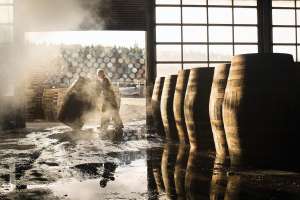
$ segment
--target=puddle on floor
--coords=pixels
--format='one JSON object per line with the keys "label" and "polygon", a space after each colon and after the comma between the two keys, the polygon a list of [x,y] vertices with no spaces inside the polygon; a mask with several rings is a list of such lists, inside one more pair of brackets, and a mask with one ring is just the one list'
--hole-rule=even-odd
{"label": "puddle on floor", "polygon": [[107,199],[147,199],[147,168],[146,163],[144,158],[139,160],[133,161],[130,165],[126,166],[122,166],[118,167],[116,164],[110,171],[104,170],[103,171],[99,178],[91,179],[84,180],[72,179],[61,180],[53,184],[48,185],[47,188],[51,190],[55,196],[62,197],[67,197],[73,200],[79,200],[86,199],[84,200]]}
{"label": "puddle on floor", "polygon": [[127,123],[124,132],[103,134],[98,132],[96,128],[92,125],[87,126],[84,131],[74,132],[65,126],[57,125],[47,129],[38,129],[38,124],[34,124],[35,129],[21,132],[15,135],[11,133],[0,133],[1,142],[0,147],[0,199],[14,199],[21,200],[25,199],[76,200],[122,199],[191,199],[200,200],[204,199],[217,200],[300,200],[300,173],[269,170],[230,171],[227,165],[223,165],[215,161],[214,152],[209,151],[197,152],[190,151],[188,147],[181,146],[177,144],[164,144],[160,138],[156,137],[147,138],[148,133],[145,127],[145,120],[136,122]]}

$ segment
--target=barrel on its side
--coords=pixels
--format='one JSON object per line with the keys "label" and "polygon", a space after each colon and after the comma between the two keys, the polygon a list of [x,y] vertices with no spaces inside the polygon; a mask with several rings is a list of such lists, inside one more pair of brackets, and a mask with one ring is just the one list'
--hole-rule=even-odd
{"label": "barrel on its side", "polygon": [[212,129],[213,135],[216,151],[216,157],[222,160],[223,162],[228,154],[228,149],[224,127],[222,115],[222,106],[224,98],[225,90],[230,67],[230,64],[222,64],[217,66],[216,65],[214,72],[214,76],[212,85],[209,105],[209,109],[210,121]]}
{"label": "barrel on its side", "polygon": [[175,121],[178,133],[179,140],[181,144],[189,144],[187,129],[186,127],[184,115],[184,101],[188,80],[188,79],[190,71],[188,68],[187,70],[183,70],[179,71],[175,90],[173,108]]}
{"label": "barrel on its side", "polygon": [[94,90],[97,88],[92,88],[92,84],[93,82],[89,79],[80,77],[73,85],[71,85],[66,94],[65,97],[58,114],[58,120],[63,123],[71,127],[76,130],[77,129],[81,129],[84,124],[84,115],[91,111],[95,109],[95,101],[96,97],[92,96],[92,94],[96,95],[96,91]]}
{"label": "barrel on its side", "polygon": [[161,110],[160,106],[161,102],[161,97],[164,83],[165,77],[157,77],[155,81],[153,92],[151,100],[152,114],[154,121],[154,125],[156,129],[157,129],[159,133],[164,134],[163,127],[163,125],[161,115]]}
{"label": "barrel on its side", "polygon": [[231,163],[234,166],[246,166],[274,168],[279,168],[293,160],[285,159],[292,148],[288,144],[288,140],[292,139],[288,133],[288,122],[289,120],[288,111],[290,83],[289,79],[291,68],[294,64],[292,55],[286,54],[273,54],[267,53],[265,54],[247,54],[235,56],[232,59],[231,66],[227,83],[223,105],[223,115],[224,125]]}
{"label": "barrel on its side", "polygon": [[173,109],[174,96],[177,79],[177,75],[171,75],[167,77],[166,76],[164,83],[161,100],[161,114],[164,128],[166,136],[167,141],[177,141],[178,139],[178,134],[175,122],[174,114]]}
{"label": "barrel on its side", "polygon": [[184,114],[186,122],[189,139],[191,148],[198,148],[210,150],[214,149],[214,145],[213,138],[211,131],[210,121],[209,116],[209,101],[212,83],[214,70],[213,68],[195,68],[190,70],[190,73],[187,88],[185,96],[184,110]]}

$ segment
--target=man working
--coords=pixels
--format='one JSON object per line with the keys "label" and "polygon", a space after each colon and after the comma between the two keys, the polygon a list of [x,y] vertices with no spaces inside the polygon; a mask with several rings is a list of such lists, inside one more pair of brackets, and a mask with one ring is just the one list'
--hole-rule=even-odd
{"label": "man working", "polygon": [[101,129],[103,130],[107,130],[111,117],[114,124],[115,128],[115,129],[119,130],[123,128],[124,127],[119,112],[119,106],[115,92],[114,92],[112,84],[108,77],[105,74],[104,70],[99,69],[97,72],[97,76],[98,80],[97,82],[99,86],[97,88],[102,96],[103,96],[103,102],[101,110],[102,115],[101,118]]}

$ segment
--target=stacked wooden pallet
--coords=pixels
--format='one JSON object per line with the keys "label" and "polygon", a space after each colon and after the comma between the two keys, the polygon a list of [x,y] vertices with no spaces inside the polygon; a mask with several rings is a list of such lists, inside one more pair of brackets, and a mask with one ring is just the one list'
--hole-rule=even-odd
{"label": "stacked wooden pallet", "polygon": [[44,119],[48,121],[56,121],[57,119],[57,115],[62,104],[64,99],[64,96],[67,90],[67,88],[59,88],[55,89],[44,89],[43,94],[42,102],[42,106],[44,114]]}
{"label": "stacked wooden pallet", "polygon": [[42,119],[43,117],[42,101],[44,86],[45,88],[44,81],[46,77],[43,70],[41,69],[34,69],[30,75],[31,76],[27,78],[27,85],[25,90],[26,102],[26,117],[27,121],[31,121],[37,119]]}

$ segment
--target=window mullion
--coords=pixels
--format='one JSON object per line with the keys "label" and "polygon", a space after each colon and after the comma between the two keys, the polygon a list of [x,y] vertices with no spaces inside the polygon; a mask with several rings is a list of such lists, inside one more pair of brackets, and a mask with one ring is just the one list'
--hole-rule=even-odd
{"label": "window mullion", "polygon": [[207,58],[208,68],[210,65],[210,54],[209,49],[210,51],[209,46],[210,46],[209,43],[210,42],[209,39],[209,16],[208,1],[210,0],[206,0],[206,6],[207,4],[206,11],[206,15],[207,19],[206,23],[207,31],[207,44],[208,42],[207,47]]}
{"label": "window mullion", "polygon": [[183,13],[182,0],[180,0],[180,4],[181,16],[181,26],[180,24],[181,30],[181,69],[183,69],[183,60],[184,62],[183,57]]}
{"label": "window mullion", "polygon": [[231,55],[235,55],[235,44],[234,46],[235,41],[234,30],[235,29],[234,26],[235,22],[234,21],[234,0],[232,0],[231,4],[232,2],[232,45],[233,53],[232,51],[233,54]]}
{"label": "window mullion", "polygon": [[297,62],[299,58],[298,57],[298,43],[297,28],[297,9],[296,0],[294,0],[294,4],[295,8],[294,6],[295,16],[295,30],[296,42],[295,46],[296,44],[296,60]]}

